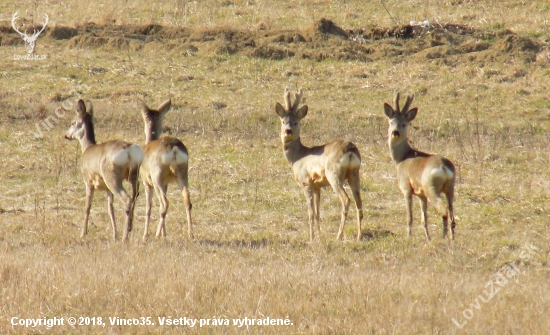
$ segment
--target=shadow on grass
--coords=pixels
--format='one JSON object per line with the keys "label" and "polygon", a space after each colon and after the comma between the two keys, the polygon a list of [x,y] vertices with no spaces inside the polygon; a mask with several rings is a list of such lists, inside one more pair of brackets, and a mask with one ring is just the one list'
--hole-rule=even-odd
{"label": "shadow on grass", "polygon": [[[269,246],[282,245],[288,245],[294,248],[304,248],[311,245],[307,240],[287,240],[285,239],[281,240],[272,238],[262,237],[263,238],[240,239],[227,240],[223,241],[208,239],[199,240],[195,242],[200,246],[217,247],[225,247],[247,249],[256,249],[265,248]],[[378,229],[373,229],[362,230],[362,241],[377,240],[381,240],[390,237],[395,237],[398,235],[386,229]]]}
{"label": "shadow on grass", "polygon": [[264,248],[271,245],[275,243],[274,241],[266,238],[258,238],[260,239],[243,240],[243,239],[224,241],[208,240],[201,240],[197,241],[198,245],[202,246],[223,247],[233,247],[247,249],[255,249]]}
{"label": "shadow on grass", "polygon": [[398,235],[386,229],[379,229],[376,228],[372,229],[362,230],[362,240],[372,240],[383,239],[389,237],[395,237]]}

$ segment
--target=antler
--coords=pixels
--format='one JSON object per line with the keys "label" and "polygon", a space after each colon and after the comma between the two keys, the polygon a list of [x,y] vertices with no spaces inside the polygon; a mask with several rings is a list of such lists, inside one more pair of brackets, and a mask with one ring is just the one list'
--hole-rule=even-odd
{"label": "antler", "polygon": [[394,94],[394,99],[395,111],[396,113],[400,113],[399,99],[400,95],[398,91],[395,91]]}
{"label": "antler", "polygon": [[406,103],[405,104],[403,108],[402,113],[407,113],[413,101],[415,96],[414,93],[411,95],[407,95]]}
{"label": "antler", "polygon": [[295,113],[302,99],[303,93],[302,89],[300,87],[299,91],[294,94],[295,98],[294,103],[291,103],[291,94],[290,89],[286,86],[284,96],[286,111],[289,112]]}
{"label": "antler", "polygon": [[[23,33],[18,30],[15,25],[15,22],[18,18],[18,12],[14,12],[16,13],[12,16],[12,21],[11,21],[13,29],[22,36],[29,38],[29,37],[26,32],[26,29],[24,33]],[[36,37],[43,32],[49,21],[49,18],[47,14],[44,14],[45,20],[45,21],[42,27],[38,32],[35,29],[32,36],[31,39],[34,37]]]}
{"label": "antler", "polygon": [[15,22],[18,18],[18,12],[16,11],[14,15],[12,17],[12,21],[11,21],[13,29],[22,36],[29,38],[28,37],[25,30],[25,33],[20,32],[16,27],[15,24]]}
{"label": "antler", "polygon": [[292,104],[292,109],[295,113],[301,101],[303,93],[302,89],[300,88],[298,92],[295,93],[295,100],[293,106]]}
{"label": "antler", "polygon": [[286,110],[289,111],[290,111],[292,107],[291,104],[291,95],[290,91],[288,87],[286,87],[285,90],[284,97]]}
{"label": "antler", "polygon": [[49,21],[49,18],[47,14],[44,14],[45,20],[44,24],[43,25],[41,30],[37,32],[36,33],[36,29],[34,33],[33,32],[33,37],[36,37],[43,32],[46,26]]}
{"label": "antler", "polygon": [[399,101],[400,95],[398,91],[395,91],[394,94],[394,99],[393,97],[395,107],[396,107],[395,111],[396,113],[400,113],[402,114],[407,113],[413,101],[415,96],[414,93],[411,95],[407,95],[406,101],[404,106],[402,110],[400,110]]}

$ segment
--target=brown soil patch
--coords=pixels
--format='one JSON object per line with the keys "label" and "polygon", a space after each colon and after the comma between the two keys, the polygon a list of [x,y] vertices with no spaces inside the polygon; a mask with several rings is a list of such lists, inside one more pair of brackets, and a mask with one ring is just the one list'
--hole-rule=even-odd
{"label": "brown soil patch", "polygon": [[[213,54],[228,54],[277,60],[294,57],[317,60],[331,59],[340,60],[374,61],[382,59],[393,59],[400,62],[404,57],[410,57],[417,62],[443,62],[449,65],[465,62],[473,62],[480,66],[492,62],[508,63],[512,61],[516,63],[526,63],[535,61],[538,53],[546,47],[543,43],[529,37],[520,36],[506,30],[493,32],[481,31],[465,26],[453,24],[439,25],[431,25],[427,27],[407,26],[386,27],[372,26],[356,30],[344,30],[329,19],[321,19],[305,30],[240,30],[229,27],[221,27],[209,29],[197,29],[181,27],[166,27],[158,25],[103,26],[90,23],[76,27],[48,27],[38,41],[38,45],[53,44],[68,48],[89,48],[105,50],[113,50],[150,51],[161,50],[186,56]],[[24,44],[22,38],[9,26],[0,26],[0,46]]]}

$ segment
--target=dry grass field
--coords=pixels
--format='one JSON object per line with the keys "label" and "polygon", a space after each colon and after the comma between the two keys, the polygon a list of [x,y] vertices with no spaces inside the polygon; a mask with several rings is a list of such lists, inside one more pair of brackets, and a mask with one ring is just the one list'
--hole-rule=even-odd
{"label": "dry grass field", "polygon": [[[550,4],[545,1],[419,1],[238,0],[73,2],[10,0],[0,3],[0,334],[182,334],[545,334],[550,330],[550,204],[550,23]],[[167,239],[141,240],[145,216],[143,190],[137,201],[133,230],[127,243],[113,241],[104,192],[95,192],[88,236],[79,238],[84,212],[85,189],[80,172],[80,145],[62,138],[75,116],[75,103],[79,96],[94,102],[95,133],[99,143],[114,138],[144,144],[143,121],[134,101],[139,97],[152,107],[172,97],[172,107],[165,120],[165,132],[182,140],[190,152],[190,183],[195,240],[187,239],[184,203],[174,184],[168,189]],[[365,216],[361,242],[356,242],[355,212],[352,204],[343,242],[335,240],[340,214],[339,198],[329,189],[323,190],[321,204],[321,238],[309,244],[306,203],[282,153],[275,102],[282,102],[284,87],[303,88],[309,113],[302,123],[302,142],[311,146],[341,138],[355,142],[362,154],[361,185]],[[440,220],[429,205],[431,243],[425,240],[415,199],[413,237],[407,238],[405,207],[388,150],[383,102],[391,102],[393,90],[417,94],[413,106],[420,108],[410,137],[415,148],[444,155],[455,163],[458,173],[455,199],[456,241],[442,240]],[[18,59],[26,53],[23,40],[11,27],[11,17],[18,10],[22,27],[40,26],[45,12],[51,20],[36,42],[35,55],[46,55],[44,60]],[[65,326],[28,328],[11,323],[21,319],[64,318]],[[269,318],[287,320],[288,325],[233,325],[234,320]],[[159,325],[162,318],[203,319],[204,326]],[[105,325],[68,325],[70,317],[101,317]],[[110,325],[111,318],[153,322],[149,325]],[[115,213],[120,235],[124,217],[121,203],[115,199]],[[410,20],[429,20],[430,27],[407,29]],[[363,41],[351,41],[349,31],[364,28]],[[153,196],[152,231],[159,220],[157,199]]]}

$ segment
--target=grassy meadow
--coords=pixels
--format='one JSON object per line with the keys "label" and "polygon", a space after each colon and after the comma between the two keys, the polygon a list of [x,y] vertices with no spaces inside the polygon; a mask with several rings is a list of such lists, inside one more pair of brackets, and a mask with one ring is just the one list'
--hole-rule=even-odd
{"label": "grassy meadow", "polygon": [[[146,2],[133,0],[108,2],[10,1],[0,3],[0,251],[0,334],[241,334],[546,334],[550,326],[550,246],[550,111],[549,4],[545,1],[312,1],[211,0]],[[149,241],[141,241],[145,216],[143,185],[136,204],[134,228],[127,243],[113,241],[104,191],[94,193],[88,236],[79,238],[86,194],[80,171],[80,144],[62,139],[75,115],[74,101],[80,96],[93,102],[97,142],[118,139],[144,144],[143,121],[134,101],[139,97],[154,108],[170,97],[173,105],[165,120],[165,133],[178,137],[190,151],[190,188],[195,240],[187,240],[184,203],[174,184],[168,189],[167,239],[153,238],[158,220],[158,201],[154,195]],[[336,240],[341,205],[331,189],[321,192],[321,238],[309,244],[306,203],[282,153],[275,102],[283,102],[284,87],[302,88],[310,111],[302,123],[302,142],[310,147],[341,138],[355,142],[362,154],[361,187],[364,208],[363,239],[356,243],[355,210],[351,205],[343,243]],[[415,149],[444,155],[455,163],[458,172],[455,195],[456,241],[442,240],[442,224],[429,204],[431,242],[426,241],[415,199],[413,237],[406,236],[405,206],[388,149],[383,102],[391,102],[393,90],[417,94],[413,105],[420,109],[409,136]],[[268,57],[211,46],[241,32],[250,34],[257,44],[263,33],[273,37],[270,47],[291,48],[298,45],[284,36],[308,30],[324,17],[345,30],[368,26],[391,27],[425,19],[440,24],[451,23],[480,31],[471,41],[485,50],[456,54],[471,44],[450,45],[461,36],[426,32],[405,41],[393,36],[357,45],[308,40],[295,56]],[[45,61],[13,59],[26,53],[22,38],[10,31],[11,17],[16,11],[29,22],[41,23],[45,12],[49,17],[48,28],[37,38],[35,55],[47,54]],[[119,41],[105,37],[121,28],[147,25],[196,30],[165,43],[166,34],[141,39],[125,36]],[[65,318],[65,326],[28,328],[12,325],[12,318]],[[237,327],[232,319],[288,319],[291,325]],[[159,325],[159,318],[186,318],[209,320],[203,327]],[[101,317],[106,326],[67,326],[68,317]],[[154,325],[110,325],[110,318],[150,318]],[[124,223],[122,204],[114,199],[119,235]],[[66,38],[53,34],[62,27],[85,27]],[[363,60],[337,56],[360,51],[371,47]],[[504,283],[498,274],[512,266],[518,272]],[[324,48],[326,56],[314,57],[316,48]]]}

